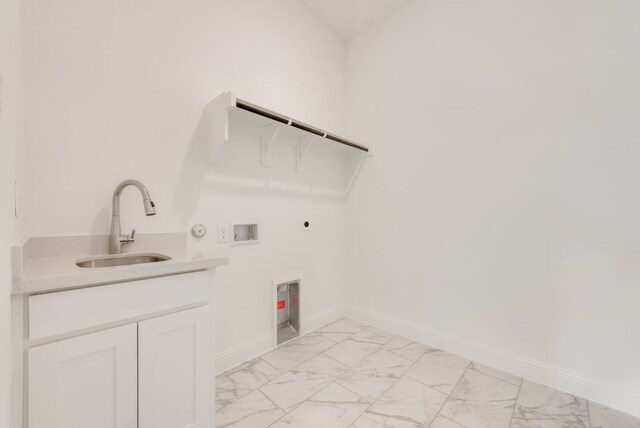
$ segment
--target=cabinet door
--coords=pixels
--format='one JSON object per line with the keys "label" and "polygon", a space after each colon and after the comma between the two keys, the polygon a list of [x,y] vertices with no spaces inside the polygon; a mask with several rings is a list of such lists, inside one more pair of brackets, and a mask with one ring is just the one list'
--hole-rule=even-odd
{"label": "cabinet door", "polygon": [[116,328],[31,348],[28,352],[28,406],[29,428],[137,428],[137,329],[135,323]]}
{"label": "cabinet door", "polygon": [[139,428],[209,428],[211,407],[210,358],[210,331],[209,306],[205,306],[139,322]]}

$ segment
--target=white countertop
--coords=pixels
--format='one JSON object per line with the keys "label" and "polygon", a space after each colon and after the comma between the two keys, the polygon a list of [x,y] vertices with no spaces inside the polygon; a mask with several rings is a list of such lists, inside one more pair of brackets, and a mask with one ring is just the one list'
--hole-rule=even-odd
{"label": "white countertop", "polygon": [[228,264],[228,258],[218,256],[199,250],[186,248],[186,234],[150,234],[136,236],[136,243],[126,246],[126,254],[157,253],[171,257],[171,260],[151,263],[113,267],[91,268],[81,268],[76,265],[76,260],[108,254],[108,236],[104,235],[89,237],[52,237],[27,239],[13,248],[13,271],[12,294],[20,294],[59,290],[91,286],[211,269]]}

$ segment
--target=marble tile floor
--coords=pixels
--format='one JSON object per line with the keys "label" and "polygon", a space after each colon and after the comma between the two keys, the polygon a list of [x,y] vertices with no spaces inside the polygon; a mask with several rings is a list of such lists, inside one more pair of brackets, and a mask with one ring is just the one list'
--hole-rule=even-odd
{"label": "marble tile floor", "polygon": [[288,343],[273,351],[218,376],[216,387],[216,427],[242,428],[291,427],[330,428],[402,428],[408,427],[457,428],[640,428],[640,419],[566,393],[552,389],[346,318],[344,318]]}

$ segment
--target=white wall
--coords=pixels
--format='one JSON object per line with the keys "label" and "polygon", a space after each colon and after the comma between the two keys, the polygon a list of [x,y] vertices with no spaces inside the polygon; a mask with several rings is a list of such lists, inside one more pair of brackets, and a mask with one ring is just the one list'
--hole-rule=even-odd
{"label": "white wall", "polygon": [[349,48],[349,123],[353,137],[375,144],[376,154],[368,163],[348,203],[349,285],[348,299],[354,313],[368,315],[439,340],[441,344],[531,376],[538,380],[640,415],[640,235],[640,80],[640,28],[637,21],[640,3],[632,1],[479,1],[416,0],[384,23],[353,41]]}
{"label": "white wall", "polygon": [[[33,236],[109,233],[111,195],[116,185],[126,178],[137,178],[147,185],[157,206],[157,217],[145,218],[138,195],[130,189],[123,196],[123,230],[136,227],[139,233],[189,230],[194,223],[204,223],[210,231],[204,241],[191,243],[231,257],[231,266],[219,269],[217,351],[222,352],[271,332],[271,281],[274,276],[298,272],[305,276],[306,317],[318,316],[341,305],[344,299],[344,202],[315,196],[311,186],[327,186],[342,167],[332,163],[303,175],[292,172],[295,164],[289,146],[277,146],[273,169],[259,167],[258,137],[234,132],[233,143],[220,164],[206,172],[195,149],[194,135],[204,105],[221,92],[231,89],[244,98],[338,132],[345,130],[346,46],[295,0],[218,0],[60,1],[25,0],[26,172],[26,234]],[[233,249],[216,243],[216,225],[239,219],[262,222],[262,245]],[[314,231],[303,235],[299,223],[304,215],[314,219]],[[275,181],[302,188],[296,192],[282,191],[264,183]]]}
{"label": "white wall", "polygon": [[14,183],[21,180],[21,120],[22,86],[21,71],[20,2],[16,0],[3,0],[0,4],[0,78],[2,82],[0,86],[0,257],[0,426],[9,426],[11,362],[11,320],[10,316],[11,288],[10,247],[20,234],[21,222],[14,216]]}
{"label": "white wall", "polygon": [[[147,184],[158,205],[158,217],[145,219],[136,194],[127,191],[123,203],[123,228],[135,227],[141,232],[186,230],[195,222],[206,223],[210,232],[205,241],[192,243],[230,255],[231,266],[219,270],[217,350],[224,352],[270,332],[270,278],[296,271],[306,275],[306,316],[313,317],[340,306],[345,283],[344,234],[349,225],[349,303],[360,308],[504,353],[612,388],[610,394],[546,379],[613,406],[626,396],[625,410],[639,413],[640,377],[638,336],[640,326],[638,311],[640,204],[637,187],[639,84],[637,4],[631,1],[415,1],[380,26],[358,38],[349,46],[349,125],[352,136],[375,146],[377,155],[368,162],[349,203],[347,226],[342,201],[317,195],[316,189],[333,186],[343,170],[320,155],[305,176],[294,174],[290,146],[278,146],[271,171],[258,166],[257,137],[236,130],[225,160],[206,172],[200,165],[192,141],[203,105],[223,90],[233,89],[246,98],[338,132],[345,130],[346,47],[293,0],[206,1],[202,0],[119,1],[25,0],[26,157],[26,233],[33,236],[107,233],[111,191],[120,180],[135,176]],[[262,245],[232,249],[215,243],[215,225],[238,219],[262,222]],[[311,216],[315,230],[301,234],[299,220]]]}

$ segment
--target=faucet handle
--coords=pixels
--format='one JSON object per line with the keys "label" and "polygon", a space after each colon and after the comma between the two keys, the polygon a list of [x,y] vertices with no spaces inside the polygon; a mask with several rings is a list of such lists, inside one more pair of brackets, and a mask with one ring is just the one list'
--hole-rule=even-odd
{"label": "faucet handle", "polygon": [[130,235],[123,235],[121,236],[120,241],[122,243],[130,243],[134,242],[136,231],[136,229],[133,229]]}

